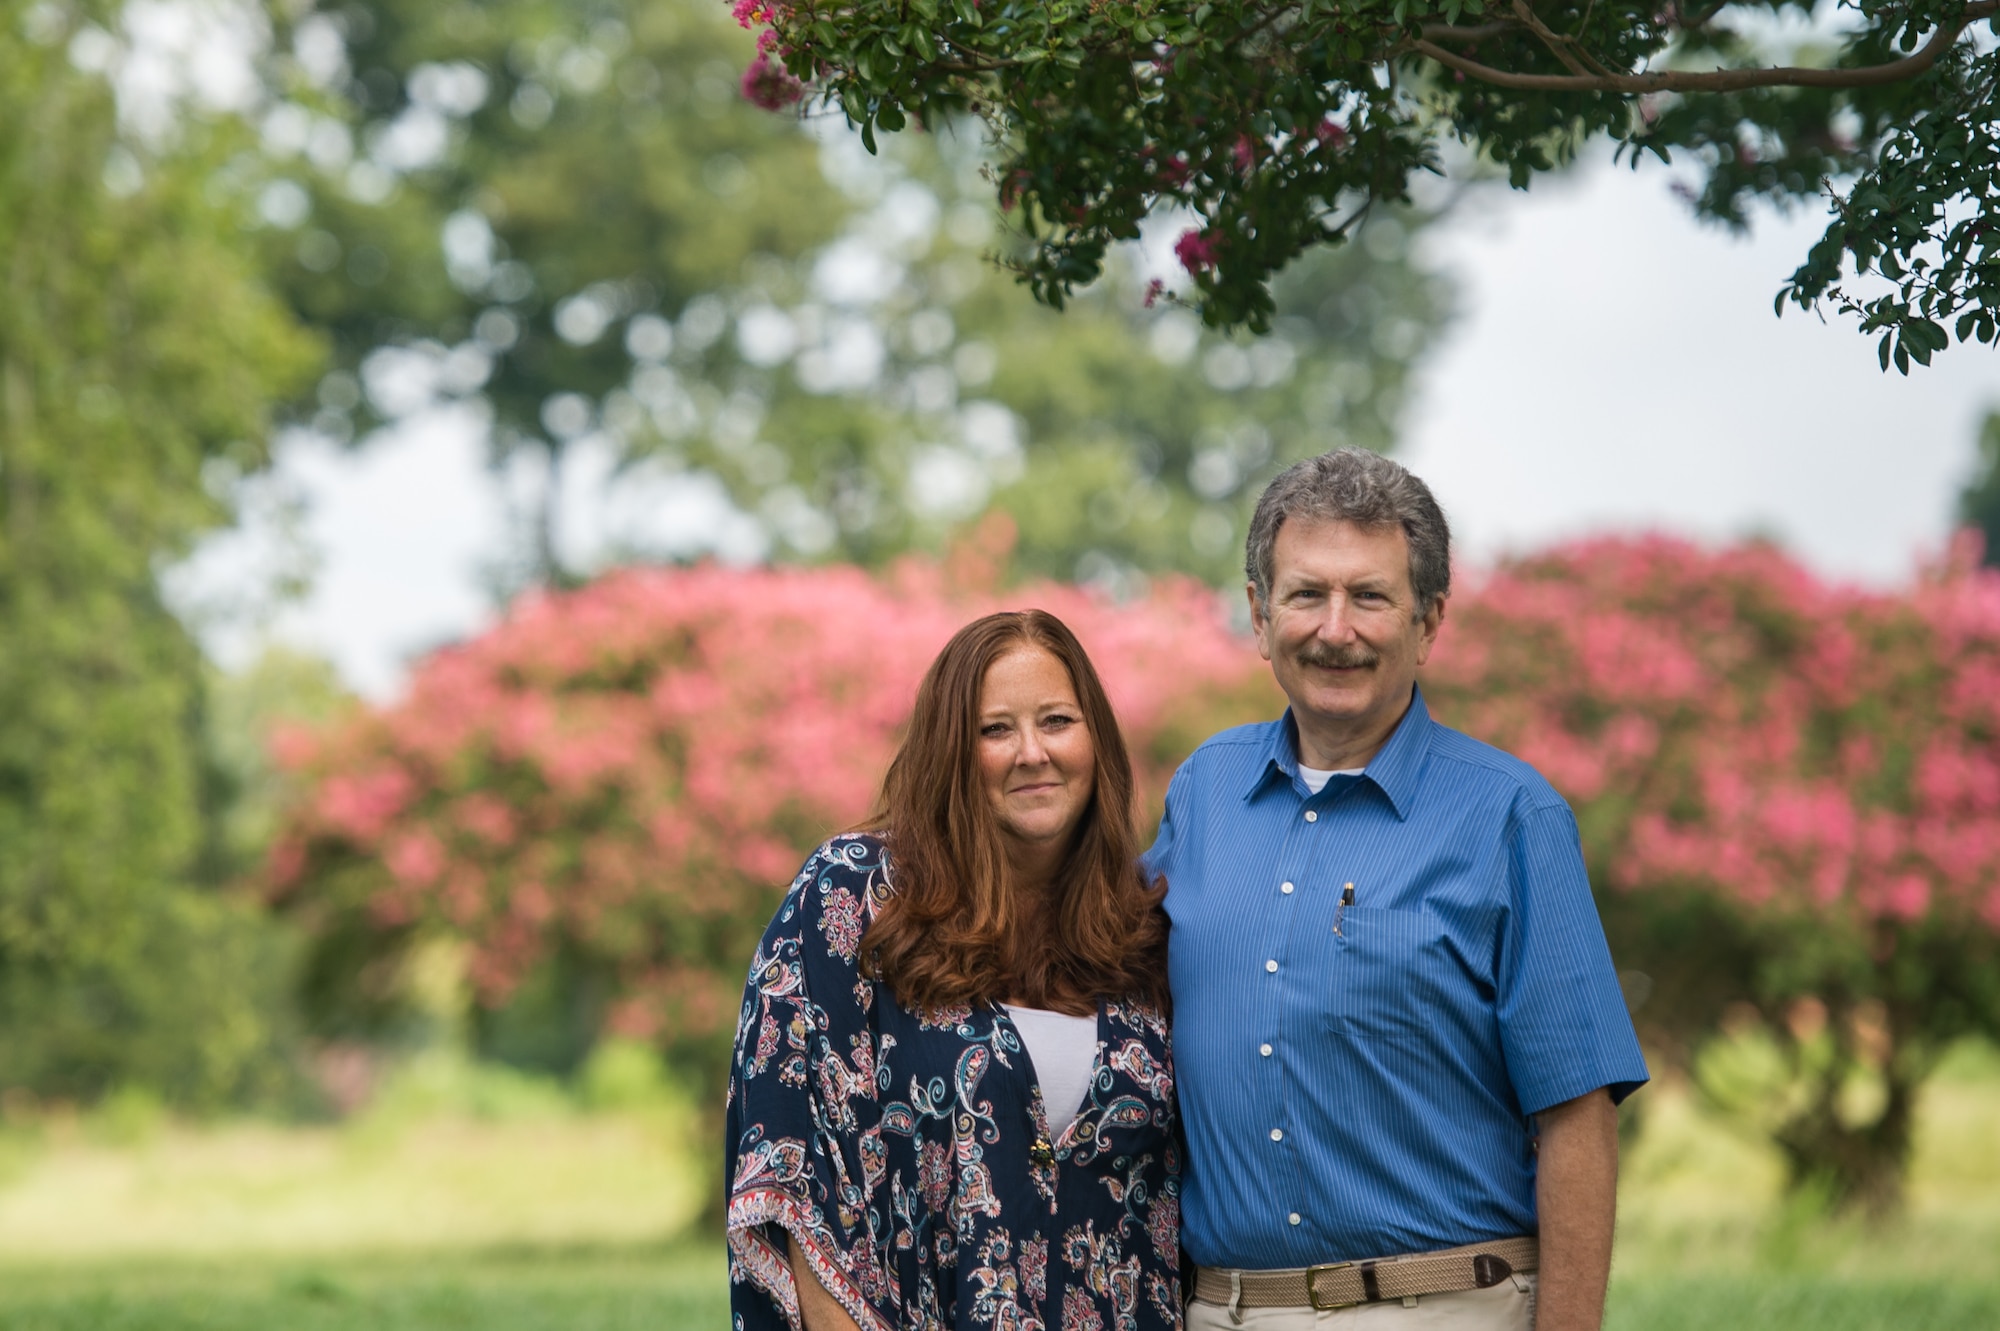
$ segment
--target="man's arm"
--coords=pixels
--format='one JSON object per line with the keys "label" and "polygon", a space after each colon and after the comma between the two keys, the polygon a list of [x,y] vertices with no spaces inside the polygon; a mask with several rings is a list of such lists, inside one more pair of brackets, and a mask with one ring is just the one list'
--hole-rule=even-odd
{"label": "man's arm", "polygon": [[1537,1187],[1540,1239],[1536,1331],[1599,1331],[1602,1321],[1615,1223],[1618,1142],[1616,1109],[1607,1092],[1600,1089],[1540,1112]]}
{"label": "man's arm", "polygon": [[858,1331],[857,1324],[819,1280],[806,1260],[797,1242],[788,1235],[787,1240],[791,1267],[797,1288],[799,1307],[806,1331]]}

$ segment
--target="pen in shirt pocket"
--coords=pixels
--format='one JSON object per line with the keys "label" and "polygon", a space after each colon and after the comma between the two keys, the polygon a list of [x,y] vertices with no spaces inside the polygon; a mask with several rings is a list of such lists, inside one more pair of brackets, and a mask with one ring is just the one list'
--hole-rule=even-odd
{"label": "pen in shirt pocket", "polygon": [[1345,909],[1354,904],[1355,894],[1355,888],[1353,882],[1347,882],[1337,903],[1333,931],[1338,936],[1344,936],[1342,932],[1342,921]]}

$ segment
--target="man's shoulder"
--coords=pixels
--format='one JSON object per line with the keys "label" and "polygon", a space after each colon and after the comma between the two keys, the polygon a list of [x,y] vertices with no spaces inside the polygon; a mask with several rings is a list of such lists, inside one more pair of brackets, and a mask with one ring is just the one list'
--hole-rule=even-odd
{"label": "man's shoulder", "polygon": [[1189,779],[1226,776],[1231,773],[1247,771],[1267,755],[1274,735],[1283,723],[1282,718],[1240,725],[1216,733],[1200,744],[1181,765],[1180,774]]}
{"label": "man's shoulder", "polygon": [[1218,732],[1199,744],[1190,759],[1206,755],[1213,757],[1234,756],[1240,749],[1261,752],[1267,748],[1273,735],[1284,722],[1281,717],[1235,726]]}
{"label": "man's shoulder", "polygon": [[1521,813],[1554,808],[1568,811],[1567,802],[1533,766],[1516,756],[1441,723],[1434,723],[1428,753],[1433,775],[1506,801]]}

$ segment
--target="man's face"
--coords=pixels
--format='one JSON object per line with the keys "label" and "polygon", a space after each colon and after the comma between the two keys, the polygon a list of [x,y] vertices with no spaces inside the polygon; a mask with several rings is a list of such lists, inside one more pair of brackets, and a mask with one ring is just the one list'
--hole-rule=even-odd
{"label": "man's face", "polygon": [[1286,520],[1275,540],[1269,606],[1260,606],[1251,587],[1251,610],[1260,648],[1305,730],[1330,737],[1365,736],[1393,725],[1408,703],[1418,667],[1427,660],[1443,615],[1441,600],[1419,615],[1410,581],[1408,541],[1400,526],[1364,527],[1345,521]]}

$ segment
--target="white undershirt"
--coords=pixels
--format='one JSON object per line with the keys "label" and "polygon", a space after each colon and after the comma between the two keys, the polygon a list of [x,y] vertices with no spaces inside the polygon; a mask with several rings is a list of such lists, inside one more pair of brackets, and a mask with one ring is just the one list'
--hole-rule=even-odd
{"label": "white undershirt", "polygon": [[1312,794],[1320,793],[1332,776],[1338,775],[1345,776],[1359,776],[1365,768],[1341,769],[1315,769],[1301,764],[1298,770],[1302,780]]}
{"label": "white undershirt", "polygon": [[1013,1024],[1023,1039],[1044,1099],[1051,1141],[1058,1139],[1076,1117],[1095,1070],[1097,1054],[1097,1016],[1078,1016],[1009,1004],[1006,1008]]}

